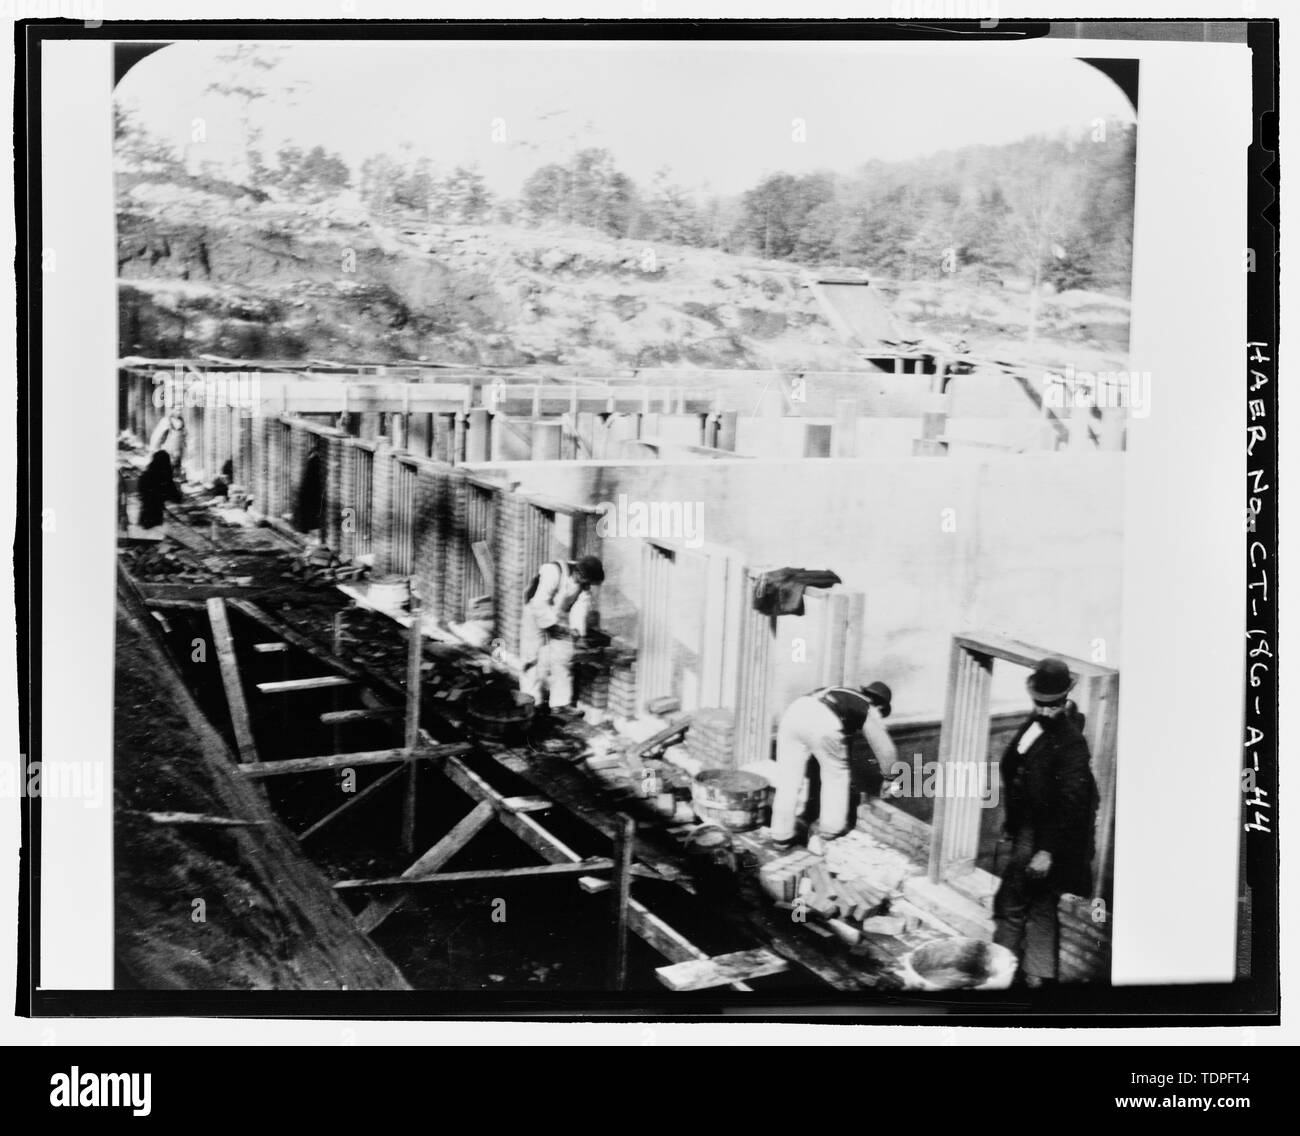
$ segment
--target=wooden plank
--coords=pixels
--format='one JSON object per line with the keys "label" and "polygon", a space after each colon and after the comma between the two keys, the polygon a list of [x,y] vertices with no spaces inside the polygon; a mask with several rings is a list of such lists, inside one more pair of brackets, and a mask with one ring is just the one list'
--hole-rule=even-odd
{"label": "wooden plank", "polygon": [[[409,879],[434,874],[492,820],[496,812],[490,802],[480,801],[459,823],[402,873],[402,878]],[[368,934],[372,932],[387,918],[404,904],[406,897],[396,896],[371,902],[357,917],[356,922],[359,929]]]}
{"label": "wooden plank", "polygon": [[246,764],[258,762],[258,755],[253,736],[224,600],[214,596],[207,601],[207,610],[217,652],[220,670],[240,761]]}
{"label": "wooden plank", "polygon": [[615,831],[613,897],[614,940],[612,949],[610,985],[613,990],[626,990],[628,957],[628,934],[631,896],[630,892],[632,859],[636,828],[635,819],[625,815],[620,817]]}
{"label": "wooden plank", "polygon": [[147,607],[152,610],[183,610],[196,612],[201,611],[206,611],[206,605],[204,601],[193,599],[176,599],[154,598],[146,600]]}
{"label": "wooden plank", "polygon": [[605,871],[613,868],[613,861],[607,858],[590,858],[576,863],[559,863],[527,866],[518,868],[438,873],[417,878],[398,877],[339,881],[332,886],[337,890],[417,890],[431,886],[452,883],[496,882],[506,880],[543,878],[557,876],[565,876],[593,871]]}
{"label": "wooden plank", "polygon": [[323,725],[339,725],[357,722],[377,720],[390,720],[404,714],[404,709],[397,707],[382,707],[372,708],[365,708],[322,712],[318,718]]}
{"label": "wooden plank", "polygon": [[275,694],[334,688],[354,685],[355,680],[341,675],[328,675],[257,683],[257,689],[264,694]]}
{"label": "wooden plank", "polygon": [[502,807],[513,813],[543,811],[554,807],[554,802],[542,796],[517,796],[502,799]]}
{"label": "wooden plank", "polygon": [[141,582],[137,585],[141,595],[146,602],[157,599],[203,601],[215,596],[225,597],[258,595],[268,590],[268,585],[235,585],[227,582],[219,583],[161,583]]}
{"label": "wooden plank", "polygon": [[703,960],[693,960],[655,969],[660,982],[673,992],[688,992],[724,985],[737,980],[750,980],[788,971],[788,961],[765,948],[757,948],[752,950],[736,952]]}
{"label": "wooden plank", "polygon": [[300,842],[307,839],[353,810],[363,802],[376,795],[385,786],[399,777],[404,770],[398,768],[387,772],[363,789],[351,795],[349,799],[302,831],[298,837]]}
{"label": "wooden plank", "polygon": [[[408,634],[408,650],[406,684],[405,746],[412,751],[418,746],[420,738],[420,714],[422,683],[422,636],[419,616],[413,618]],[[407,769],[407,782],[403,805],[400,847],[408,854],[414,851],[417,804],[417,788],[418,768],[413,762]],[[412,601],[412,616],[416,614],[416,602]]]}
{"label": "wooden plank", "polygon": [[447,754],[468,752],[470,745],[459,744],[423,748],[412,753],[404,748],[288,759],[237,766],[236,771],[244,776],[253,778],[308,773],[348,767],[398,763],[416,760],[438,758]]}

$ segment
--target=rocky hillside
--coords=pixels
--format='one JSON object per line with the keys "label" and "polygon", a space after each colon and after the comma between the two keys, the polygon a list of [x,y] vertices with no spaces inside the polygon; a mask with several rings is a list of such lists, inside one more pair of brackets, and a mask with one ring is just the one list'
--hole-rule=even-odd
{"label": "rocky hillside", "polygon": [[[144,180],[118,186],[120,344],[122,355],[166,356],[210,353],[239,358],[334,358],[388,362],[420,360],[488,365],[558,364],[592,370],[634,366],[854,369],[864,366],[839,340],[791,263],[732,256],[714,250],[640,244],[575,229],[436,224],[417,217],[380,223],[342,200],[312,205],[260,200],[217,183]],[[881,283],[914,333],[967,343],[976,351],[1010,351],[1022,357],[1028,303],[1015,284],[985,277],[908,285]],[[1052,357],[1067,352],[1078,366],[1122,365],[1128,330],[1128,303],[1109,297],[1069,293],[1043,302],[1039,349]]]}

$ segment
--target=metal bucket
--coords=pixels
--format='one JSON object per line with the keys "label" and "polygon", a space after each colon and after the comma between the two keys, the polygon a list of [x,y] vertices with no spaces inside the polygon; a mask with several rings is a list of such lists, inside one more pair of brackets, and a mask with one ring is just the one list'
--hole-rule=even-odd
{"label": "metal bucket", "polygon": [[715,769],[703,771],[696,776],[692,784],[692,805],[700,820],[718,824],[732,831],[746,831],[760,825],[771,798],[771,787],[762,777],[736,770]]}

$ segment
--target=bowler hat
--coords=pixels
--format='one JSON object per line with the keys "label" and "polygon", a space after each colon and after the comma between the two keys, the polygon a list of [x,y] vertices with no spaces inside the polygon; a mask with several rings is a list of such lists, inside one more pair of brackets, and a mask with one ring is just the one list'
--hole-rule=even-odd
{"label": "bowler hat", "polygon": [[1075,682],[1065,661],[1057,657],[1049,657],[1041,660],[1027,680],[1027,686],[1032,699],[1036,704],[1048,705],[1061,701],[1069,693]]}
{"label": "bowler hat", "polygon": [[582,580],[593,585],[598,585],[604,582],[605,576],[602,562],[595,556],[584,556],[575,563],[575,574]]}
{"label": "bowler hat", "polygon": [[885,683],[877,681],[861,688],[863,694],[873,700],[879,705],[882,717],[887,717],[891,714],[892,691]]}

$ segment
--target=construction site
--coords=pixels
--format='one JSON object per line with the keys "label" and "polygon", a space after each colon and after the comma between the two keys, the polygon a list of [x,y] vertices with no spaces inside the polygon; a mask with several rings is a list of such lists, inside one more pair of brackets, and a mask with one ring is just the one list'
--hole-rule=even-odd
{"label": "construction site", "polygon": [[[866,276],[809,275],[803,284],[858,363],[849,371],[643,370],[272,359],[126,357],[120,360],[116,775],[117,981],[122,988],[327,990],[476,989],[672,992],[885,994],[1006,988],[1014,968],[991,951],[1001,829],[996,762],[1030,711],[1024,677],[1048,657],[1066,659],[1099,798],[1089,894],[1060,896],[1058,966],[1062,983],[1108,982],[1126,408],[1053,399],[1040,371],[908,334]],[[908,770],[885,796],[854,780],[852,831],[824,846],[780,847],[769,838],[776,733],[784,708],[810,690],[878,682],[893,690],[888,733]],[[529,651],[523,613],[542,566],[593,557],[603,565],[589,633],[572,653],[572,712],[546,714],[520,689]],[[161,420],[183,419],[184,464],[160,525],[142,526],[137,491]],[[810,569],[838,581],[799,590],[797,606],[760,603],[772,579]]]}

